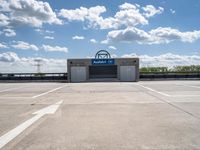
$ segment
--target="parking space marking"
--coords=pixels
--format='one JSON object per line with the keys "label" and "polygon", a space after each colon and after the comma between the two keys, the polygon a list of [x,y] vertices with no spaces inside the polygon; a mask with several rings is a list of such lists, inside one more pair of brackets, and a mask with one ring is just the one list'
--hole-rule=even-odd
{"label": "parking space marking", "polygon": [[174,95],[170,97],[200,97],[200,95],[187,95],[181,94],[183,95]]}
{"label": "parking space marking", "polygon": [[179,85],[187,87],[198,88],[199,90],[200,87],[198,86],[189,85],[181,84],[177,84]]}
{"label": "parking space marking", "polygon": [[0,150],[3,147],[15,138],[34,123],[42,117],[47,114],[54,114],[59,107],[63,102],[64,101],[60,101],[54,104],[44,108],[40,110],[33,113],[35,116],[26,121],[15,128],[8,132],[2,136],[0,138]]}
{"label": "parking space marking", "polygon": [[140,84],[135,84],[142,87],[148,90],[159,94],[165,96],[169,97],[172,96],[163,92],[158,91],[148,87]]}
{"label": "parking space marking", "polygon": [[58,87],[49,91],[36,95],[31,98],[37,98],[44,95],[48,94],[60,89],[65,88],[63,87],[67,86],[67,83],[66,85]]}

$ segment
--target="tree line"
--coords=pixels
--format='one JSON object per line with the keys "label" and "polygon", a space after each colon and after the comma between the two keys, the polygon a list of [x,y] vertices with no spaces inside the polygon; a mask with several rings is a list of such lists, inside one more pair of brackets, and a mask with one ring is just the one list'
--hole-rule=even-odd
{"label": "tree line", "polygon": [[140,68],[140,72],[200,72],[200,65],[191,65],[189,66],[175,66],[171,68],[167,67],[142,67]]}

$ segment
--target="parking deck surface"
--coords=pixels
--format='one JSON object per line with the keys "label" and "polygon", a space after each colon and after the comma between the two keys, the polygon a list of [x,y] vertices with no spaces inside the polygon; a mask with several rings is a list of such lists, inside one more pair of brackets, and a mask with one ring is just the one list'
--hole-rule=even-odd
{"label": "parking deck surface", "polygon": [[168,149],[172,150],[183,149],[189,150],[200,149],[200,81],[144,81],[135,83],[129,82],[69,83],[0,83],[0,149],[11,150],[128,150],[139,149],[156,150]]}

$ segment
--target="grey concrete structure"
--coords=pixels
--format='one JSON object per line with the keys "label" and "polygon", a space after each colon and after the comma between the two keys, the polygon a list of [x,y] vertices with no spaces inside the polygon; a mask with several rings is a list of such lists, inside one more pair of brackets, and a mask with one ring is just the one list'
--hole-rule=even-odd
{"label": "grey concrete structure", "polygon": [[[80,82],[99,81],[138,81],[139,79],[139,58],[116,58],[112,59],[68,59],[67,63],[68,69],[68,82]],[[111,63],[108,62],[111,61]]]}
{"label": "grey concrete structure", "polygon": [[[0,145],[3,150],[196,150],[200,149],[200,81],[141,81],[139,82],[112,82],[90,83],[0,83]],[[23,127],[27,124],[27,120],[30,125],[26,128]],[[23,129],[18,136],[13,136]],[[13,130],[17,128],[17,132],[13,132]],[[9,143],[3,145],[5,141]],[[58,104],[61,100],[63,102]]]}

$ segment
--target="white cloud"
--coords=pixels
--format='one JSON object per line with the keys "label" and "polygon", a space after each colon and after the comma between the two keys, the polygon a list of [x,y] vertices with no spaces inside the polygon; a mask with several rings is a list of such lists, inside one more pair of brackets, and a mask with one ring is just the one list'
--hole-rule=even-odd
{"label": "white cloud", "polygon": [[[142,8],[137,4],[123,3],[125,4],[120,5],[119,7],[119,11],[113,16],[112,16],[105,18],[102,17],[102,13],[106,12],[106,8],[103,6],[97,6],[88,8],[84,7],[82,7],[75,9],[61,9],[58,15],[70,21],[79,21],[86,22],[87,26],[91,28],[95,28],[98,27],[101,29],[108,29],[112,28],[116,29],[124,26],[127,27],[131,27],[135,26],[139,24],[143,25],[147,25],[149,23],[148,22],[147,18],[156,14],[158,14],[162,13],[164,9],[160,6],[157,10],[153,5],[146,5],[148,6]],[[144,14],[140,11],[144,11],[145,9],[145,13]]]}
{"label": "white cloud", "polygon": [[118,7],[121,9],[127,9],[125,10],[130,9],[136,9],[138,7],[139,9],[140,5],[136,4],[134,4],[134,5],[126,2]]}
{"label": "white cloud", "polygon": [[0,43],[0,48],[8,48],[8,46],[3,43]]}
{"label": "white cloud", "polygon": [[36,45],[27,43],[28,42],[21,41],[17,41],[16,44],[13,44],[12,47],[17,49],[28,50],[33,50],[38,51],[39,49]]}
{"label": "white cloud", "polygon": [[61,9],[59,13],[59,16],[61,16],[66,19],[70,21],[83,21],[88,20],[91,26],[94,26],[91,24],[98,22],[99,19],[101,19],[100,14],[104,13],[105,11],[106,13],[106,8],[103,6],[94,6],[96,7],[84,8],[86,7],[81,7],[76,9],[70,10],[65,9]]}
{"label": "white cloud", "polygon": [[43,44],[40,48],[39,50],[39,47],[33,44],[30,44],[26,42],[22,41],[14,41],[15,44],[11,45],[13,48],[25,50],[36,50],[34,51],[43,50],[49,52],[55,52],[53,51],[57,52],[55,51],[59,52],[63,52],[67,53],[68,52],[68,48],[67,47],[53,46]]}
{"label": "white cloud", "polygon": [[109,46],[109,50],[110,49],[116,50],[117,48],[113,46]]}
{"label": "white cloud", "polygon": [[[7,52],[5,53],[0,53],[0,72],[3,73],[14,73],[18,72],[25,73],[33,73],[37,72],[37,67],[35,66],[36,62],[33,60],[38,59],[38,57],[19,57],[16,53],[12,52]],[[67,71],[66,60],[64,59],[55,59],[39,58],[40,59],[42,60],[42,64],[41,69],[42,72],[65,72]]]}
{"label": "white cloud", "polygon": [[[130,54],[126,54],[121,57],[139,57],[140,59],[140,67],[154,66],[155,67],[159,66],[170,67],[180,65],[199,65],[200,60],[200,56],[198,55],[181,55],[169,53],[159,55],[155,56],[143,55],[138,55],[134,53]],[[12,52],[7,52],[5,53],[0,53],[0,72],[4,73],[19,72],[24,72],[22,73],[29,72],[35,72],[38,70],[37,69],[34,64],[36,64],[34,60],[38,57],[19,57],[16,53]],[[55,59],[39,58],[42,60],[42,64],[41,71],[44,72],[66,72],[66,68],[67,68],[65,59]],[[113,54],[112,57],[117,57],[117,55]]]}
{"label": "white cloud", "polygon": [[109,41],[116,42],[136,42],[149,40],[147,39],[151,37],[144,31],[136,28],[127,28],[123,30],[115,30],[108,32],[107,39],[108,43]]}
{"label": "white cloud", "polygon": [[69,10],[65,9],[61,9],[59,13],[59,16],[61,16],[69,20],[70,21],[76,20],[77,21],[84,21],[86,16],[88,15],[88,9],[84,7],[80,7],[79,9]]}
{"label": "white cloud", "polygon": [[8,20],[5,16],[4,19],[5,25],[7,25],[9,21],[9,25],[13,26],[20,25],[24,24],[36,27],[40,27],[44,24],[42,23],[55,24],[62,24],[62,22],[61,20],[57,18],[56,13],[54,12],[49,4],[49,3],[41,1],[33,0],[9,0],[0,5],[1,7],[1,11],[10,19]]}
{"label": "white cloud", "polygon": [[154,41],[151,42],[154,43],[168,43],[175,40],[180,40],[184,42],[190,42],[190,43],[195,41],[200,38],[200,31],[194,31],[186,32],[182,32],[176,29],[173,29],[169,27],[164,28],[160,27],[155,29],[154,29],[149,32],[149,35],[150,33],[151,37],[154,37]]}
{"label": "white cloud", "polygon": [[93,43],[98,43],[98,41],[94,39],[90,39],[90,42]]}
{"label": "white cloud", "polygon": [[55,31],[45,30],[46,33],[53,34],[54,32]]}
{"label": "white cloud", "polygon": [[53,40],[55,38],[51,36],[45,36],[44,39],[49,39]]}
{"label": "white cloud", "polygon": [[176,12],[175,10],[171,9],[170,8],[170,12],[173,14],[177,13]]}
{"label": "white cloud", "polygon": [[179,40],[183,42],[193,42],[199,39],[200,37],[200,31],[182,32],[176,29],[173,29],[169,27],[164,28],[160,27],[147,32],[146,32],[137,28],[127,28],[123,30],[115,30],[108,32],[107,37],[107,42],[129,42],[131,43],[136,42],[140,44],[155,44],[168,43],[177,40]]}
{"label": "white cloud", "polygon": [[16,32],[12,29],[3,29],[3,32],[5,36],[10,37],[16,36]]}
{"label": "white cloud", "polygon": [[131,26],[135,26],[139,24],[145,25],[148,24],[148,20],[143,16],[136,4],[125,3],[119,6],[120,10],[120,11],[117,12],[114,17],[117,19],[118,24],[117,26],[119,27],[123,25],[127,27]]}
{"label": "white cloud", "polygon": [[157,14],[161,14],[164,10],[164,8],[162,7],[158,7],[158,9],[157,9],[152,5],[147,5],[141,9],[145,10],[143,11],[145,12],[144,15],[145,16],[148,18],[153,16]]}
{"label": "white cloud", "polygon": [[108,44],[109,43],[108,40],[103,40],[99,43],[104,44]]}
{"label": "white cloud", "polygon": [[0,13],[0,26],[7,26],[9,23],[9,18],[5,15]]}
{"label": "white cloud", "polygon": [[146,67],[151,66],[155,67],[162,66],[167,67],[171,67],[179,65],[181,66],[184,65],[199,65],[200,60],[200,56],[198,55],[181,55],[169,53],[163,54],[156,56],[142,55],[138,55],[134,53],[130,53],[132,54],[126,54],[121,57],[139,57],[140,59],[140,67]]}
{"label": "white cloud", "polygon": [[43,30],[39,28],[35,29],[36,32],[43,32]]}
{"label": "white cloud", "polygon": [[54,31],[42,29],[41,28],[37,28],[33,30],[35,30],[35,31],[42,35],[49,35],[54,33]]}
{"label": "white cloud", "polygon": [[72,37],[73,40],[82,40],[86,38],[82,36],[76,36],[78,35]]}
{"label": "white cloud", "polygon": [[8,0],[1,0],[0,7],[0,11],[3,12],[10,12],[9,4]]}
{"label": "white cloud", "polygon": [[7,52],[3,53],[0,53],[0,62],[14,62],[19,60],[19,58],[16,53],[12,52]]}
{"label": "white cloud", "polygon": [[52,52],[56,51],[59,52],[63,52],[67,53],[68,52],[68,48],[66,47],[54,46],[46,45],[42,45],[42,47],[45,51]]}

